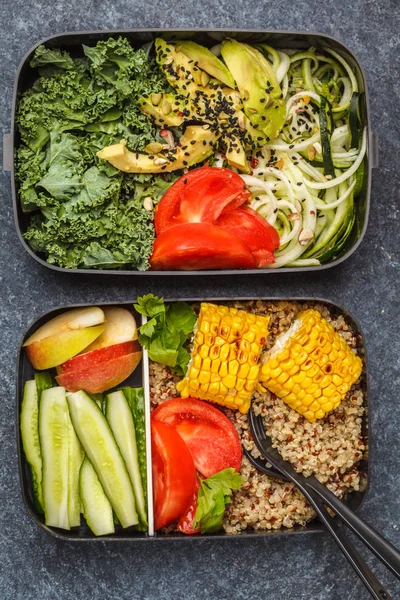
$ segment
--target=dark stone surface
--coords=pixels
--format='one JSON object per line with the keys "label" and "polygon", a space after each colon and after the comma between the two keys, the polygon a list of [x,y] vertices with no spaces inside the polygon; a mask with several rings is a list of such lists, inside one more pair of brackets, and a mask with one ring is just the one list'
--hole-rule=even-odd
{"label": "dark stone surface", "polygon": [[[20,244],[13,226],[9,174],[0,173],[2,258],[0,266],[2,370],[0,416],[0,595],[2,599],[158,599],[243,598],[262,599],[331,600],[339,598],[364,599],[369,596],[325,534],[268,537],[264,539],[135,544],[97,543],[92,545],[64,543],[51,538],[30,520],[21,501],[17,469],[14,392],[16,353],[23,331],[39,314],[55,306],[77,302],[100,302],[104,300],[130,300],[147,291],[173,296],[206,295],[321,296],[340,303],[359,319],[367,339],[371,385],[372,457],[371,490],[360,513],[400,547],[400,489],[399,320],[399,138],[399,0],[338,0],[334,2],[265,2],[258,0],[243,4],[237,0],[171,2],[167,0],[152,3],[132,0],[51,1],[3,0],[0,4],[1,39],[0,48],[0,130],[9,131],[13,79],[18,63],[26,51],[42,37],[68,30],[179,26],[302,29],[333,34],[355,51],[366,70],[371,98],[373,128],[380,133],[380,169],[374,172],[370,223],[362,247],[345,263],[329,271],[302,275],[183,278],[121,278],[87,277],[53,273],[31,260]],[[380,567],[376,570],[396,598],[400,593],[399,584]]]}

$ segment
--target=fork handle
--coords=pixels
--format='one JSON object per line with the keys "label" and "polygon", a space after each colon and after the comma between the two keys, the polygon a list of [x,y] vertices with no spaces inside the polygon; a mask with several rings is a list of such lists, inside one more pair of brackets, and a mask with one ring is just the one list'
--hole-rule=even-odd
{"label": "fork handle", "polygon": [[346,537],[340,529],[336,520],[330,516],[323,506],[323,502],[319,494],[312,492],[305,486],[299,486],[303,494],[308,500],[316,512],[320,520],[328,531],[346,558],[375,600],[392,600],[392,598],[368,566],[352,543]]}
{"label": "fork handle", "polygon": [[304,480],[304,485],[315,491],[321,498],[335,513],[359,538],[386,566],[399,580],[400,578],[400,551],[395,547],[378,532],[362,519],[320,482],[314,477],[309,477]]}

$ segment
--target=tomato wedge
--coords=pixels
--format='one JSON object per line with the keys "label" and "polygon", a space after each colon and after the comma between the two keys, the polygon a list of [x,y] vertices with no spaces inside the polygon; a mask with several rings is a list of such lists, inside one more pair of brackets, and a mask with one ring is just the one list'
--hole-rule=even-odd
{"label": "tomato wedge", "polygon": [[215,224],[240,238],[250,249],[256,261],[257,267],[262,267],[275,262],[273,251],[279,247],[280,241],[279,235],[275,228],[271,225],[255,211],[247,206],[242,206],[231,211],[222,213]]}
{"label": "tomato wedge", "polygon": [[242,452],[240,439],[231,421],[218,409],[208,403],[195,398],[178,398],[164,402],[155,409],[152,414],[153,422],[162,422],[174,428],[184,441],[191,452],[195,467],[205,479],[223,470],[231,467],[239,471],[242,459]]}
{"label": "tomato wedge", "polygon": [[197,477],[197,486],[191,502],[185,514],[183,514],[179,520],[178,525],[178,530],[187,535],[192,535],[200,532],[200,528],[194,529],[194,520],[198,502],[198,491],[200,487],[200,482]]}
{"label": "tomato wedge", "polygon": [[193,498],[197,488],[197,477],[192,456],[186,444],[174,428],[160,421],[152,420],[151,424],[152,444],[152,460],[154,507],[154,521],[156,530],[178,520],[186,511]]}
{"label": "tomato wedge", "polygon": [[155,241],[150,262],[152,270],[166,270],[170,269],[191,270],[237,268],[254,268],[257,264],[248,246],[238,237],[222,228],[206,223],[186,223],[167,228]]}
{"label": "tomato wedge", "polygon": [[156,235],[159,236],[163,231],[172,226],[180,223],[201,222],[213,223],[223,211],[231,210],[243,204],[250,196],[241,177],[229,169],[205,166],[190,171],[175,182],[163,196],[156,209],[155,222]]}

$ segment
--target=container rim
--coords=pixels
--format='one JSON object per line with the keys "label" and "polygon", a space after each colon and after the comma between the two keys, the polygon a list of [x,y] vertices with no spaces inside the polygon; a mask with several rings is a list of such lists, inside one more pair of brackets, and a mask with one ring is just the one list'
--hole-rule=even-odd
{"label": "container rim", "polygon": [[199,276],[218,275],[246,275],[278,273],[288,273],[322,271],[338,265],[351,256],[358,248],[364,239],[369,220],[371,192],[371,173],[375,165],[373,158],[377,151],[376,146],[377,142],[376,137],[370,126],[370,115],[369,97],[365,72],[360,62],[354,53],[346,44],[329,34],[318,32],[270,29],[196,28],[176,27],[172,28],[141,28],[133,29],[129,28],[113,30],[83,30],[62,32],[43,38],[31,47],[29,51],[25,53],[19,64],[14,82],[11,121],[11,132],[10,136],[14,149],[15,131],[15,122],[18,93],[18,85],[21,71],[28,58],[38,46],[62,37],[96,35],[118,35],[140,33],[157,33],[161,34],[178,32],[199,33],[207,33],[211,32],[224,33],[264,34],[307,36],[319,37],[340,45],[348,54],[356,64],[362,78],[365,94],[365,104],[366,122],[368,127],[367,136],[368,140],[367,149],[369,159],[368,163],[365,210],[363,226],[359,236],[352,247],[342,256],[331,262],[318,266],[296,267],[282,267],[275,269],[250,269],[246,270],[232,269],[189,271],[170,270],[166,271],[145,271],[122,269],[87,269],[81,268],[69,269],[50,264],[41,258],[32,250],[23,237],[18,220],[18,205],[17,192],[15,184],[15,167],[14,160],[11,161],[11,186],[14,222],[18,237],[20,242],[30,256],[43,266],[57,272],[93,275],[99,274],[114,275],[156,276],[182,276],[195,275]]}
{"label": "container rim", "polygon": [[[209,540],[213,539],[224,540],[254,539],[258,537],[267,538],[268,535],[281,536],[296,534],[308,534],[325,531],[323,526],[317,521],[313,521],[307,526],[276,530],[271,534],[262,530],[245,532],[238,534],[223,534],[219,533],[200,536],[160,535],[149,536],[145,534],[136,537],[125,537],[116,535],[104,537],[93,537],[67,536],[41,522],[27,501],[23,478],[23,453],[20,436],[20,407],[24,382],[20,381],[19,372],[23,350],[23,342],[36,324],[44,318],[59,310],[78,308],[93,305],[86,303],[75,303],[72,304],[54,307],[42,313],[26,327],[21,338],[17,355],[16,372],[16,426],[18,465],[20,489],[24,505],[28,514],[33,521],[48,533],[57,538],[67,542],[140,542],[144,540]],[[364,354],[364,374],[368,432],[368,447],[365,473],[367,478],[366,485],[359,503],[355,509],[356,513],[361,507],[370,491],[371,469],[371,449],[370,388],[368,366],[368,356],[366,339],[361,325],[351,312],[342,308],[337,302],[319,297],[295,296],[280,296],[276,297],[264,296],[256,298],[251,296],[229,297],[221,297],[209,296],[204,298],[194,297],[184,298],[164,297],[165,302],[222,302],[262,300],[268,302],[290,301],[295,302],[314,302],[324,304],[338,312],[353,323],[358,333],[361,337]],[[107,301],[93,304],[97,306],[106,306],[134,304],[134,301],[127,300],[118,302]]]}

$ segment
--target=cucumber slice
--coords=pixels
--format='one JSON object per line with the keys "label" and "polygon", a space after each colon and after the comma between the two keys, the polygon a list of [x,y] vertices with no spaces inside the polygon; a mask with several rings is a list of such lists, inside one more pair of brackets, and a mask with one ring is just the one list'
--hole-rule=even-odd
{"label": "cucumber slice", "polygon": [[44,390],[41,395],[39,410],[39,436],[43,465],[42,483],[45,517],[45,521],[47,525],[69,530],[70,526],[68,513],[69,447],[69,416],[65,390],[62,386]]}
{"label": "cucumber slice", "polygon": [[38,420],[38,397],[36,384],[35,380],[25,382],[20,418],[20,427],[23,449],[31,471],[34,499],[36,508],[40,513],[44,513],[44,507],[42,487],[42,459],[39,439]]}
{"label": "cucumber slice", "polygon": [[138,456],[135,427],[132,413],[128,402],[122,390],[106,395],[106,403],[105,414],[126,465],[132,484],[136,501],[136,506],[141,526],[147,527],[147,518],[144,494]]}
{"label": "cucumber slice", "polygon": [[102,412],[104,412],[104,403],[103,394],[101,393],[90,394],[91,397],[96,403]]}
{"label": "cucumber slice", "polygon": [[38,372],[34,374],[34,376],[38,397],[38,401],[40,402],[41,393],[46,389],[50,388],[55,387],[55,383],[51,375],[47,372]]}
{"label": "cucumber slice", "polygon": [[83,506],[83,513],[87,523],[94,535],[98,536],[110,534],[115,532],[112,507],[104,492],[95,470],[89,460],[85,458],[80,469],[79,482],[79,488]]}
{"label": "cucumber slice", "polygon": [[139,468],[141,475],[145,502],[147,502],[147,468],[146,445],[145,414],[145,400],[143,387],[137,388],[127,387],[122,389],[131,409],[135,426],[136,440],[138,455]]}
{"label": "cucumber slice", "polygon": [[79,489],[79,477],[82,464],[85,457],[83,449],[75,432],[70,417],[69,420],[68,430],[69,444],[69,466],[68,489],[68,510],[70,527],[76,527],[80,525],[81,499]]}
{"label": "cucumber slice", "polygon": [[83,390],[75,393],[68,394],[67,398],[71,419],[76,433],[91,463],[94,468],[106,495],[114,510],[123,528],[139,524],[135,504],[135,498],[131,482],[122,457],[109,425],[97,404]]}

